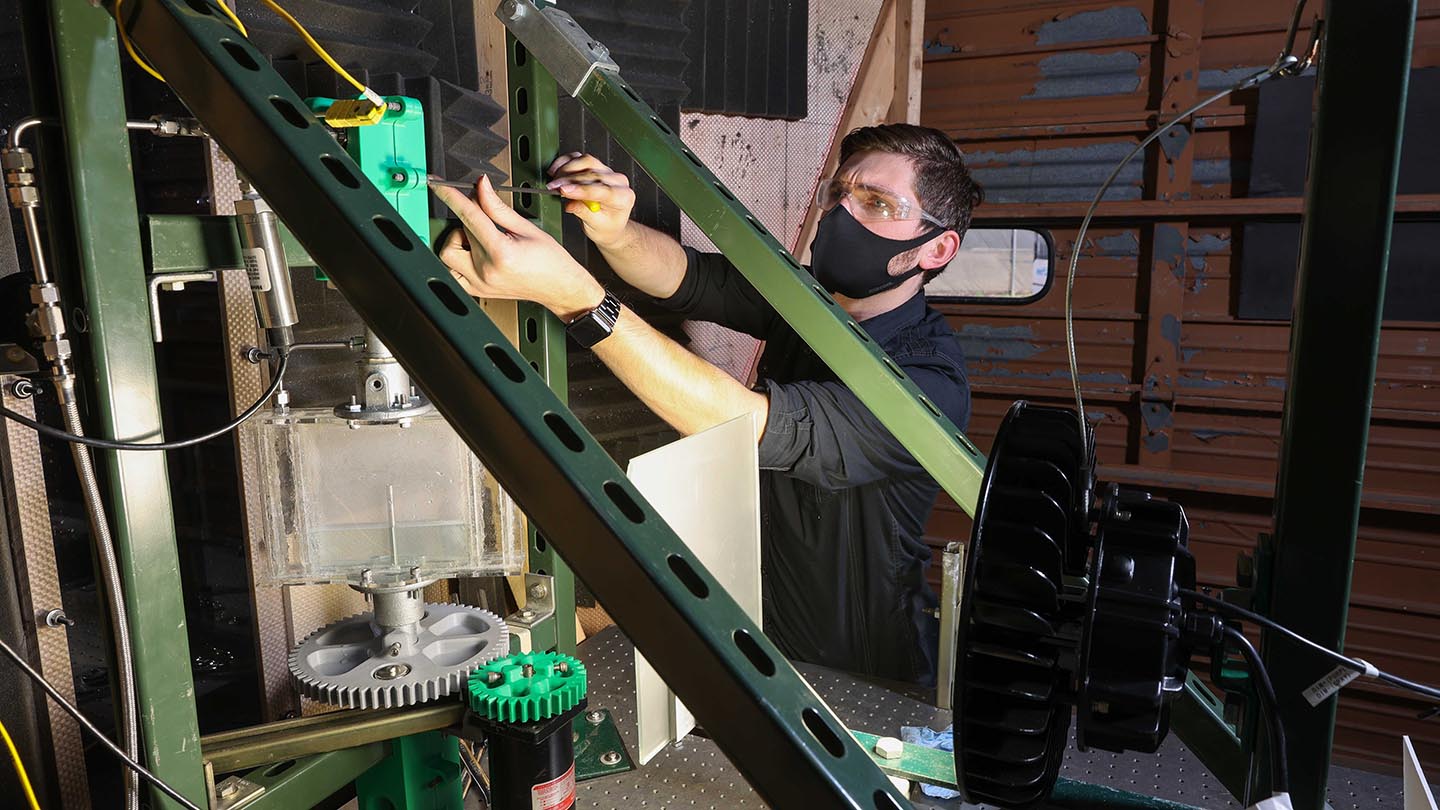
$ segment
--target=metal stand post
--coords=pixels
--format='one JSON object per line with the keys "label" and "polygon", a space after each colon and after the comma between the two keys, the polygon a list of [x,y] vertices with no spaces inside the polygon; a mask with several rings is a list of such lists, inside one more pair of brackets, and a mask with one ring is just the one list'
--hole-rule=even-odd
{"label": "metal stand post", "polygon": [[[1326,2],[1326,34],[1320,68],[1291,339],[1291,350],[1275,508],[1275,559],[1270,591],[1271,617],[1322,645],[1340,649],[1346,624],[1381,319],[1416,7],[1414,0],[1378,0],[1368,3]],[[1299,810],[1318,810],[1324,806],[1335,719],[1335,698],[1313,709],[1300,693],[1332,668],[1330,664],[1284,640],[1267,633],[1263,656],[1275,683],[1288,740],[1292,799]]]}

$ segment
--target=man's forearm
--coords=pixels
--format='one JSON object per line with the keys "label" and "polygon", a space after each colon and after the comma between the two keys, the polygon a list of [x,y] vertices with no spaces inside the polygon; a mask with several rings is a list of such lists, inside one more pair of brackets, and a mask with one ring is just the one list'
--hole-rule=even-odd
{"label": "man's forearm", "polygon": [[655,298],[667,298],[674,294],[685,276],[686,258],[683,248],[670,236],[635,222],[630,221],[621,236],[609,244],[596,244],[609,265],[630,285]]}
{"label": "man's forearm", "polygon": [[656,330],[627,308],[623,308],[614,333],[594,346],[595,353],[633,393],[667,423],[684,435],[694,434],[749,412],[757,413],[757,432],[762,434],[768,417],[768,396],[751,390],[720,369],[703,360]]}

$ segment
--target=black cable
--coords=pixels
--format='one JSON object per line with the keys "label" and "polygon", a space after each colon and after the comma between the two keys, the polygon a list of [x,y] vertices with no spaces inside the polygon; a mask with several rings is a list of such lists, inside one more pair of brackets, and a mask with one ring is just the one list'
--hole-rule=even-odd
{"label": "black cable", "polygon": [[1258,685],[1271,744],[1271,794],[1289,793],[1287,746],[1283,725],[1273,684],[1261,658],[1251,642],[1239,631],[1232,627],[1227,627],[1224,632],[1226,637],[1239,649],[1249,665],[1251,673]]}
{"label": "black cable", "polygon": [[84,728],[94,736],[112,753],[137,774],[189,810],[202,810],[200,808],[154,774],[128,756],[96,727],[75,707],[71,704],[39,673],[32,668],[18,653],[2,640],[0,640],[0,649],[10,658],[54,700]]}
{"label": "black cable", "polygon": [[[1179,592],[1181,596],[1190,598],[1236,617],[1253,622],[1314,650],[1339,664],[1367,675],[1374,667],[1312,641],[1267,617],[1244,608],[1200,592],[1181,588]],[[1440,702],[1440,689],[1408,680],[1376,670],[1378,679],[1392,686],[1410,690]]]}
{"label": "black cable", "polygon": [[202,443],[224,435],[234,430],[260,410],[280,388],[289,358],[281,353],[270,385],[262,396],[232,421],[221,427],[202,435],[181,440],[151,443],[118,441],[74,434],[39,422],[0,405],[0,415],[26,426],[49,438],[80,444],[95,448],[112,450],[165,451],[179,449]]}

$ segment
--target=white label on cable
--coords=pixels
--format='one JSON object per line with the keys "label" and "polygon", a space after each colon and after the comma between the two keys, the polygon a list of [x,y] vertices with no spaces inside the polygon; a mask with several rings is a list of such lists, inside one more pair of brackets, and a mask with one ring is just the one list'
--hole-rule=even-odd
{"label": "white label on cable", "polygon": [[576,794],[575,768],[573,762],[568,771],[556,779],[532,787],[532,810],[569,810],[574,806]]}
{"label": "white label on cable", "polygon": [[1323,702],[1338,692],[1344,687],[1359,677],[1361,673],[1351,668],[1344,666],[1338,666],[1303,692],[1303,696],[1312,707],[1316,707]]}
{"label": "white label on cable", "polygon": [[242,249],[242,258],[243,264],[249,278],[252,291],[267,292],[271,290],[271,275],[266,255],[263,249],[258,248]]}

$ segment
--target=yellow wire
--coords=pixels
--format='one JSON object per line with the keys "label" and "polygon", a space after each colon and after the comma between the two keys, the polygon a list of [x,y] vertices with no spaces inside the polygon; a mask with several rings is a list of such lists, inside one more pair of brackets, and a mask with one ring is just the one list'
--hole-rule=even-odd
{"label": "yellow wire", "polygon": [[[121,18],[120,10],[123,0],[115,0],[115,15],[119,37],[127,53],[140,68],[158,81],[166,82],[160,73],[142,59],[134,49]],[[248,38],[248,32],[243,23],[229,7],[223,2],[216,3],[224,13],[235,25],[241,34]]]}
{"label": "yellow wire", "polygon": [[9,751],[31,809],[32,810],[40,810],[40,805],[35,795],[23,763],[13,741],[3,723],[0,721],[0,733]]}
{"label": "yellow wire", "polygon": [[288,23],[320,58],[339,75],[361,92],[368,95],[370,91],[365,85],[357,80],[337,62],[330,55],[319,42],[314,39],[301,23],[274,0],[261,0],[264,4]]}

